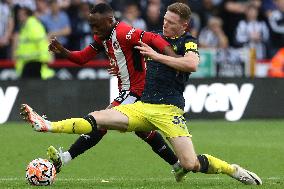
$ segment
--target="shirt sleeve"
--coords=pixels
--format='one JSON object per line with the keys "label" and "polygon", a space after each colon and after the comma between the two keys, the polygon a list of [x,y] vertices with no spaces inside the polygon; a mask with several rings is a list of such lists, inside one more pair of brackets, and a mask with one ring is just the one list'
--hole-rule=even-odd
{"label": "shirt sleeve", "polygon": [[68,58],[69,60],[77,64],[82,65],[93,59],[94,59],[97,54],[97,51],[95,49],[94,50],[90,44],[89,46],[88,46],[82,50],[80,51],[71,51]]}
{"label": "shirt sleeve", "polygon": [[104,49],[102,42],[97,36],[94,36],[94,40],[90,45],[86,47],[82,50],[80,51],[71,51],[70,55],[69,55],[68,59],[77,64],[82,65],[95,58],[95,57],[98,53]]}
{"label": "shirt sleeve", "polygon": [[153,47],[159,50],[160,53],[163,53],[165,47],[170,46],[170,44],[158,34],[153,33],[149,32],[144,32],[144,33],[141,40],[145,43],[152,47]]}
{"label": "shirt sleeve", "polygon": [[[163,53],[165,47],[170,46],[170,44],[164,39],[159,35],[151,32],[146,32],[142,30],[132,28],[132,30],[130,30],[126,36],[126,39],[130,40],[133,45],[139,45],[139,43],[137,42],[141,41],[145,43],[154,48],[158,49],[160,53]],[[129,34],[130,32],[130,36]]]}

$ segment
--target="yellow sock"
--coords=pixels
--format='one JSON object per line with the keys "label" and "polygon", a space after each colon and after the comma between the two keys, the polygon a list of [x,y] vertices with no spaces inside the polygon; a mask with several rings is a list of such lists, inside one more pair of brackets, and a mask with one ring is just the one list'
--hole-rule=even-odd
{"label": "yellow sock", "polygon": [[217,174],[221,173],[226,174],[230,176],[232,176],[234,173],[235,172],[235,168],[226,162],[224,161],[207,154],[202,154],[205,155],[207,158],[209,163],[208,168],[207,174]]}
{"label": "yellow sock", "polygon": [[72,119],[68,119],[60,121],[55,122],[51,122],[51,132],[56,133],[61,133],[78,134],[86,134],[91,132],[92,131],[92,127],[90,123],[86,120],[82,118],[70,118]]}

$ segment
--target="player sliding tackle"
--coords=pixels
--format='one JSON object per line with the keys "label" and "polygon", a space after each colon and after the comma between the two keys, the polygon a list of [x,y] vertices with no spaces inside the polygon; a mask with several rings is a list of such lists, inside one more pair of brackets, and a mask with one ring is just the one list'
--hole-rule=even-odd
{"label": "player sliding tackle", "polygon": [[146,79],[146,85],[141,100],[133,104],[122,105],[105,110],[92,112],[84,118],[73,118],[56,122],[51,122],[38,115],[32,108],[27,105],[22,105],[21,112],[24,118],[33,126],[34,130],[41,132],[66,133],[83,134],[103,128],[130,132],[133,131],[143,131],[160,130],[167,138],[170,142],[183,168],[182,172],[186,173],[190,171],[211,174],[223,173],[245,184],[259,185],[263,183],[256,174],[246,170],[238,165],[231,164],[207,154],[196,155],[190,133],[188,131],[185,120],[183,116],[184,100],[183,95],[184,87],[190,73],[196,71],[199,61],[199,55],[196,41],[186,30],[191,13],[190,9],[187,5],[180,3],[174,3],[168,7],[164,19],[163,32],[162,34],[165,38],[174,48],[177,54],[182,55],[182,57],[178,58],[171,57],[158,53],[146,44],[141,42],[141,46],[136,48],[144,55],[148,57]]}

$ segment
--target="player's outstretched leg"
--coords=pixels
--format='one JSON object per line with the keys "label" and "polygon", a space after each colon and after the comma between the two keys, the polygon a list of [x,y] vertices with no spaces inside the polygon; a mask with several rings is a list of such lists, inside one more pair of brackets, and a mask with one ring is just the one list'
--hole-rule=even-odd
{"label": "player's outstretched leg", "polygon": [[72,118],[60,121],[52,122],[51,122],[47,120],[43,117],[38,115],[31,107],[26,104],[22,104],[21,106],[20,113],[23,119],[29,123],[31,124],[35,131],[42,132],[64,133],[75,134],[85,134],[90,133],[93,129],[93,117],[88,115],[84,118]]}
{"label": "player's outstretched leg", "polygon": [[262,183],[261,179],[254,173],[247,170],[237,165],[233,164],[231,165],[224,161],[212,156],[207,154],[202,154],[204,155],[199,155],[197,156],[200,164],[200,168],[199,172],[205,173],[208,174],[217,174],[221,173],[226,174],[239,181],[245,184],[250,185],[261,185]]}
{"label": "player's outstretched leg", "polygon": [[31,124],[34,130],[40,132],[46,132],[50,129],[51,125],[49,121],[47,121],[44,117],[37,114],[30,106],[26,104],[22,104],[20,110],[20,114],[24,120]]}

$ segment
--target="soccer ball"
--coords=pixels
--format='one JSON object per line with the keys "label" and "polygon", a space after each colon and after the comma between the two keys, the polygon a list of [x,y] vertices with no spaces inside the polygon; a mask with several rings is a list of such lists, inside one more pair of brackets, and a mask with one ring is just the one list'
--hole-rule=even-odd
{"label": "soccer ball", "polygon": [[56,175],[56,171],[54,165],[46,159],[38,158],[36,159],[35,159],[29,163],[26,169],[26,178],[29,183],[29,184],[39,186],[45,186],[50,185],[54,182]]}

